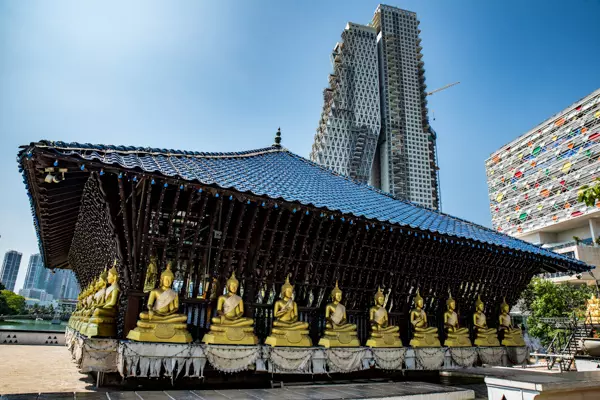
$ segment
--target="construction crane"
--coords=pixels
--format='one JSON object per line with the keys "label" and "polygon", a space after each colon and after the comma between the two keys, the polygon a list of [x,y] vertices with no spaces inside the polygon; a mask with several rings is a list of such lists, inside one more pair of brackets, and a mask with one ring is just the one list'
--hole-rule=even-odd
{"label": "construction crane", "polygon": [[449,84],[437,89],[430,92],[427,92],[426,95],[428,96],[438,92],[442,91],[458,84],[460,84],[460,82],[456,82]]}
{"label": "construction crane", "polygon": [[[429,126],[430,134],[434,141],[434,154],[435,158],[434,165],[436,171],[437,179],[437,189],[438,193],[439,201],[438,207],[440,212],[442,211],[442,204],[441,189],[439,175],[439,169],[437,145],[437,135],[431,126]],[[425,94],[428,96],[433,94],[444,90],[456,85],[461,82],[453,82],[455,83],[448,84],[442,87]],[[432,111],[432,117],[435,122],[435,114],[433,109]]]}

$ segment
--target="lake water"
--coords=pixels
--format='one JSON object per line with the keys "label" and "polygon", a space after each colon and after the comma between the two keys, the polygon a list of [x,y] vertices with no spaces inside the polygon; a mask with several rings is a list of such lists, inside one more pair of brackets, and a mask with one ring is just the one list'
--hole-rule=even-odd
{"label": "lake water", "polygon": [[3,321],[0,321],[0,330],[8,330],[31,331],[49,331],[64,332],[66,327],[66,322],[63,321],[59,324],[52,324],[51,321],[22,320],[21,320],[7,320]]}

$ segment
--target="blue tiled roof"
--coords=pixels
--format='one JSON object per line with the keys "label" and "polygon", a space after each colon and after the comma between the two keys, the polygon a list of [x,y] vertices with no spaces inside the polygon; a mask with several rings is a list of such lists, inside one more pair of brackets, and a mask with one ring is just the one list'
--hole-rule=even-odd
{"label": "blue tiled roof", "polygon": [[409,202],[397,199],[369,186],[357,183],[348,178],[336,174],[283,148],[273,147],[234,153],[207,153],[122,146],[112,146],[43,141],[32,145],[27,149],[22,151],[21,155],[35,147],[65,155],[78,157],[84,160],[99,162],[107,166],[116,165],[126,169],[157,173],[165,176],[234,190],[302,204],[364,218],[459,238],[463,238],[567,261],[580,269],[588,269],[584,263],[512,237],[449,215],[427,209]]}

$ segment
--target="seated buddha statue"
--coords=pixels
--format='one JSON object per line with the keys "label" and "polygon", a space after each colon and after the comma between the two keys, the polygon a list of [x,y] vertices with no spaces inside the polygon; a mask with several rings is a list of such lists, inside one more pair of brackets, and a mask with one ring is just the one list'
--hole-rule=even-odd
{"label": "seated buddha statue", "polygon": [[77,298],[78,299],[75,310],[72,313],[69,319],[68,324],[69,328],[74,328],[75,322],[77,321],[78,317],[79,314],[83,307],[83,299],[86,295],[86,292],[87,288],[84,288],[80,293]]}
{"label": "seated buddha statue", "polygon": [[278,346],[311,347],[313,342],[309,336],[309,324],[298,320],[298,311],[296,302],[293,301],[294,289],[287,276],[284,284],[281,289],[280,300],[276,301],[274,308],[274,320],[271,335],[266,338],[265,345]]}
{"label": "seated buddha statue", "polygon": [[447,307],[447,310],[444,314],[444,325],[446,332],[446,339],[444,342],[444,346],[449,347],[468,347],[472,345],[469,337],[469,333],[468,329],[464,327],[460,327],[457,313],[456,312],[456,302],[449,293],[449,297],[446,303]]}
{"label": "seated buddha statue", "polygon": [[500,307],[501,313],[499,317],[499,331],[503,334],[502,345],[512,347],[520,347],[525,346],[525,343],[521,329],[513,327],[510,315],[509,316],[510,307],[504,299]]}
{"label": "seated buddha statue", "polygon": [[410,315],[410,320],[413,330],[413,337],[410,343],[411,346],[416,347],[440,347],[441,345],[438,336],[438,328],[428,326],[427,315],[423,309],[424,303],[424,299],[420,296],[419,289],[417,289],[415,300],[415,309],[411,310]]}
{"label": "seated buddha statue", "polygon": [[369,319],[371,327],[371,331],[370,336],[366,343],[366,346],[376,348],[383,347],[387,348],[394,347],[402,347],[402,342],[399,335],[399,326],[389,326],[388,313],[384,305],[385,301],[385,296],[379,287],[374,298],[374,306],[369,309]]}
{"label": "seated buddha statue", "polygon": [[244,303],[241,297],[237,293],[239,287],[239,283],[233,271],[231,277],[226,281],[227,294],[218,297],[217,302],[216,316],[211,319],[210,331],[204,335],[202,342],[209,344],[255,345],[258,344],[258,339],[254,334],[253,324],[254,320],[250,318],[244,317]]}
{"label": "seated buddha statue", "polygon": [[135,341],[148,342],[189,343],[193,340],[187,329],[187,315],[178,313],[179,307],[179,296],[171,287],[174,280],[174,275],[171,269],[173,264],[169,261],[165,270],[161,273],[159,281],[159,286],[150,292],[147,304],[148,311],[140,313],[136,328],[128,332],[127,338]]}
{"label": "seated buddha statue", "polygon": [[89,337],[110,337],[116,335],[116,328],[117,304],[120,291],[118,283],[118,273],[116,269],[116,260],[114,265],[108,272],[107,281],[110,285],[105,289],[102,301],[94,308],[87,324],[86,335]]}
{"label": "seated buddha statue", "polygon": [[106,290],[107,282],[107,271],[103,271],[98,278],[95,285],[94,289],[95,291],[92,297],[92,301],[91,305],[85,312],[82,319],[82,322],[79,329],[81,334],[87,335],[87,330],[89,319],[96,307],[101,306],[104,302],[104,295]]}
{"label": "seated buddha statue", "polygon": [[473,315],[473,320],[474,328],[476,335],[474,343],[477,346],[483,347],[490,346],[500,346],[497,336],[497,329],[493,328],[489,328],[487,325],[486,318],[484,311],[485,305],[481,300],[479,295],[476,301],[476,311]]}
{"label": "seated buddha statue", "polygon": [[597,298],[595,294],[590,299],[586,301],[586,322],[590,324],[600,324],[600,299]]}
{"label": "seated buddha statue", "polygon": [[85,320],[87,313],[91,308],[93,303],[93,297],[95,293],[96,289],[97,280],[95,277],[90,284],[88,288],[87,294],[83,302],[83,306],[79,313],[77,322],[76,323],[76,328],[79,332]]}
{"label": "seated buddha statue", "polygon": [[346,307],[341,303],[342,297],[342,293],[336,280],[336,285],[331,294],[331,303],[327,304],[325,311],[326,322],[324,335],[320,340],[318,345],[325,347],[359,347],[360,343],[358,338],[356,325],[347,323]]}

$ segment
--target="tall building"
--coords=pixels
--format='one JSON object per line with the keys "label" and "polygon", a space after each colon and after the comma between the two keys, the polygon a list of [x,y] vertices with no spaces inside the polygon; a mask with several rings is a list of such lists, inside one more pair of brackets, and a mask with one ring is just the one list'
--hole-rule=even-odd
{"label": "tall building", "polygon": [[380,130],[379,79],[378,70],[376,30],[370,26],[348,23],[341,36],[343,41],[337,43],[331,55],[333,72],[329,77],[329,87],[324,90],[324,103],[319,124],[310,156],[311,160],[343,175],[349,176],[358,181],[366,183],[369,179]]}
{"label": "tall building", "polygon": [[342,34],[343,41],[337,44],[332,55],[333,71],[329,78],[330,86],[324,91],[324,106],[310,157],[314,161],[339,173],[370,184],[396,196],[433,209],[439,209],[439,194],[435,147],[436,135],[429,125],[426,96],[426,89],[418,26],[416,13],[380,4],[369,27],[350,23]]}
{"label": "tall building", "polygon": [[439,196],[435,147],[435,135],[429,127],[424,71],[419,34],[419,22],[416,13],[385,5],[379,5],[372,20],[371,24],[377,31],[379,58],[382,126],[378,150],[380,170],[374,170],[373,185],[396,196],[433,209],[439,209]]}
{"label": "tall building", "polygon": [[74,274],[71,270],[58,269],[49,273],[45,289],[47,293],[52,295],[54,299],[63,299],[76,298],[79,292],[79,288]]}
{"label": "tall building", "polygon": [[[579,188],[584,185],[593,185],[600,174],[600,88],[584,98],[574,103],[495,152],[485,161],[493,228],[497,230],[587,262],[595,266],[600,266],[600,226],[597,221],[600,216],[600,202],[591,208],[577,200]],[[588,273],[578,279],[592,278]],[[598,278],[600,273],[593,272]]]}
{"label": "tall building", "polygon": [[17,278],[22,256],[22,253],[12,250],[10,250],[5,253],[2,269],[0,272],[0,280],[9,291],[14,291],[15,285]]}
{"label": "tall building", "polygon": [[36,289],[40,288],[38,284],[41,273],[44,268],[42,258],[40,254],[35,254],[30,256],[27,272],[24,285],[24,289]]}

